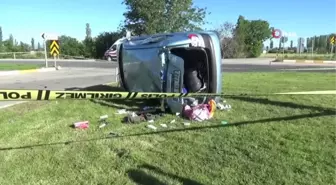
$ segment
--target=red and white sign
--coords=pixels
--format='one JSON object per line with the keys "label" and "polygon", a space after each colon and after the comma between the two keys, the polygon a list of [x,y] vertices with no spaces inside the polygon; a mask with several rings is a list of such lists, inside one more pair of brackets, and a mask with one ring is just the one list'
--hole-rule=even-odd
{"label": "red and white sign", "polygon": [[297,34],[294,32],[286,32],[279,29],[275,29],[272,31],[272,35],[274,39],[275,38],[277,39],[283,37],[297,37]]}

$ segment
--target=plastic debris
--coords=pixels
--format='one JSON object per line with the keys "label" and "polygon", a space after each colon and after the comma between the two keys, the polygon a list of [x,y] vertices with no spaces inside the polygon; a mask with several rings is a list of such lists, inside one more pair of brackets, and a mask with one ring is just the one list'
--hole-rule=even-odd
{"label": "plastic debris", "polygon": [[87,129],[89,126],[89,121],[80,121],[82,122],[78,122],[74,123],[74,128],[85,129]]}
{"label": "plastic debris", "polygon": [[116,111],[118,112],[115,114],[127,114],[127,113],[126,109],[121,109]]}
{"label": "plastic debris", "polygon": [[231,105],[227,104],[218,103],[216,104],[217,108],[217,109],[222,110],[230,110],[231,109]]}
{"label": "plastic debris", "polygon": [[101,120],[104,120],[108,118],[108,115],[103,115],[102,117],[101,115],[99,119]]}
{"label": "plastic debris", "polygon": [[108,124],[104,123],[100,125],[99,128],[102,128],[106,126]]}
{"label": "plastic debris", "polygon": [[191,120],[202,121],[207,120],[211,118],[210,111],[210,106],[207,104],[200,104],[200,105],[193,107],[188,106],[190,105],[186,105],[183,110],[183,112],[184,116],[185,116]]}
{"label": "plastic debris", "polygon": [[228,122],[226,121],[221,121],[221,124],[228,124]]}
{"label": "plastic debris", "polygon": [[116,137],[121,135],[115,132],[111,132],[110,131],[109,136]]}
{"label": "plastic debris", "polygon": [[153,125],[147,125],[147,129],[148,128],[155,130],[158,129]]}
{"label": "plastic debris", "polygon": [[162,127],[167,128],[167,125],[165,124],[160,124]]}
{"label": "plastic debris", "polygon": [[147,122],[152,123],[154,122],[154,120],[150,120]]}
{"label": "plastic debris", "polygon": [[181,114],[178,112],[177,111],[176,116],[179,116]]}
{"label": "plastic debris", "polygon": [[171,123],[175,123],[176,120],[175,119],[170,122]]}
{"label": "plastic debris", "polygon": [[190,126],[190,123],[188,122],[184,122],[183,125],[186,126]]}

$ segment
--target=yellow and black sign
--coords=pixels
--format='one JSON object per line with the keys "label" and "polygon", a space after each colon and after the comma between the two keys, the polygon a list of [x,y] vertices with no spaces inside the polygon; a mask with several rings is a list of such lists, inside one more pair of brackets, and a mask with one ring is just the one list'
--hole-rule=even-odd
{"label": "yellow and black sign", "polygon": [[334,45],[335,43],[335,36],[332,36],[330,39],[330,44]]}
{"label": "yellow and black sign", "polygon": [[19,100],[32,101],[51,100],[64,99],[125,99],[160,99],[171,98],[194,97],[203,97],[207,96],[212,97],[229,97],[254,96],[287,95],[336,95],[336,90],[318,91],[294,92],[281,93],[261,94],[248,94],[232,95],[224,94],[202,93],[175,93],[153,92],[111,92],[83,91],[64,91],[42,90],[0,90],[0,101],[15,101]]}
{"label": "yellow and black sign", "polygon": [[59,44],[57,40],[53,40],[51,41],[50,50],[50,54],[54,56],[60,55],[59,54]]}

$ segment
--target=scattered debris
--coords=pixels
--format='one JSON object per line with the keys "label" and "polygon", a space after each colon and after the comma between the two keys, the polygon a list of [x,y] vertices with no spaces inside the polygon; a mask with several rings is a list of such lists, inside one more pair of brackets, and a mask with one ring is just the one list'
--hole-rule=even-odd
{"label": "scattered debris", "polygon": [[230,110],[231,109],[231,105],[227,104],[225,100],[224,99],[223,103],[217,103],[216,107],[220,110]]}
{"label": "scattered debris", "polygon": [[119,134],[114,132],[111,132],[110,131],[109,136],[116,137],[121,135]]}
{"label": "scattered debris", "polygon": [[147,125],[148,128],[155,130],[158,128],[153,125]]}
{"label": "scattered debris", "polygon": [[171,123],[175,123],[176,120],[175,119],[170,122]]}
{"label": "scattered debris", "polygon": [[74,128],[84,129],[87,129],[89,126],[89,121],[83,121],[79,122],[74,123],[73,127],[74,125]]}
{"label": "scattered debris", "polygon": [[176,116],[179,116],[181,114],[178,112],[177,111]]}
{"label": "scattered debris", "polygon": [[167,128],[167,125],[165,124],[160,124],[162,127]]}
{"label": "scattered debris", "polygon": [[154,119],[154,115],[153,115],[149,113],[148,113],[144,115],[146,120],[149,122],[152,121],[153,123]]}
{"label": "scattered debris", "polygon": [[221,124],[227,124],[229,122],[225,121],[221,121]]}
{"label": "scattered debris", "polygon": [[201,121],[207,120],[211,118],[210,110],[209,112],[210,106],[207,104],[201,104],[194,107],[190,107],[189,105],[185,105],[183,109],[183,113],[185,117],[189,118],[190,120]]}
{"label": "scattered debris", "polygon": [[100,124],[99,128],[101,128],[105,127],[108,123],[107,121],[108,115],[102,115],[104,116],[100,116],[99,120]]}
{"label": "scattered debris", "polygon": [[146,106],[141,109],[145,111],[148,110],[152,110],[156,108],[154,107]]}
{"label": "scattered debris", "polygon": [[108,118],[108,115],[102,115],[104,116],[100,116],[99,120],[104,120]]}
{"label": "scattered debris", "polygon": [[152,123],[154,122],[154,120],[150,120],[147,122]]}
{"label": "scattered debris", "polygon": [[126,109],[121,109],[117,110],[117,113],[115,114],[127,114],[128,113]]}
{"label": "scattered debris", "polygon": [[188,122],[183,122],[183,125],[186,126],[190,126],[190,123]]}
{"label": "scattered debris", "polygon": [[108,124],[104,123],[100,125],[99,128],[102,128],[106,126]]}
{"label": "scattered debris", "polygon": [[142,116],[139,116],[134,112],[130,113],[126,116],[128,117],[125,117],[125,122],[128,123],[133,123],[133,124],[142,122],[146,120],[144,116],[140,115]]}

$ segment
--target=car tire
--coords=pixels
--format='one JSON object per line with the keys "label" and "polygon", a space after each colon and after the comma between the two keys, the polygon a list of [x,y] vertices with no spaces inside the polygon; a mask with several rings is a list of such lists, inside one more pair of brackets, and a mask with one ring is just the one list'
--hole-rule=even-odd
{"label": "car tire", "polygon": [[107,58],[107,61],[111,62],[112,60],[112,59],[109,55]]}

